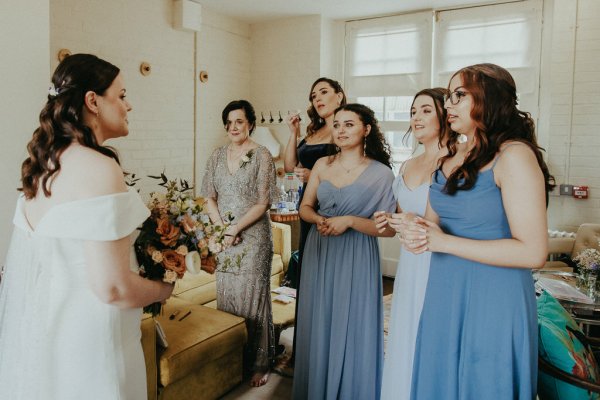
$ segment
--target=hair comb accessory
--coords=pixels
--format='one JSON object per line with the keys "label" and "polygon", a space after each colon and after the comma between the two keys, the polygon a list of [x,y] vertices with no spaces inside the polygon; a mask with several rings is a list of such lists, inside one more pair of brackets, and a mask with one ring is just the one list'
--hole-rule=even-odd
{"label": "hair comb accessory", "polygon": [[60,89],[55,88],[53,83],[48,89],[48,95],[52,97],[56,97],[60,92]]}

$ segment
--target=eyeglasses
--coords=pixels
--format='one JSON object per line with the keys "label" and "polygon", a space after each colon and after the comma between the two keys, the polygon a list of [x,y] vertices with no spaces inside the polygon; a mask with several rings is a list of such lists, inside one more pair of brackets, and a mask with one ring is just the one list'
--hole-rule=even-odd
{"label": "eyeglasses", "polygon": [[468,94],[468,92],[457,90],[453,92],[452,92],[448,95],[444,95],[444,102],[446,102],[449,100],[452,105],[457,105],[461,100],[464,97]]}

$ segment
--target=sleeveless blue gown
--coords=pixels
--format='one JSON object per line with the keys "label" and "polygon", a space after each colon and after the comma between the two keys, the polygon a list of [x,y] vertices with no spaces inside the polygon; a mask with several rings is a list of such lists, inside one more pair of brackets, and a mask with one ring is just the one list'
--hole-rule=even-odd
{"label": "sleeveless blue gown", "polygon": [[[441,253],[432,253],[430,271],[416,345],[411,398],[415,400],[451,399],[496,400],[535,399],[537,376],[537,318],[534,286],[531,270],[488,265]],[[492,240],[512,237],[503,205],[500,189],[495,185],[493,168],[480,172],[475,186],[471,190],[459,191],[452,197],[442,191],[447,178],[440,170],[436,171],[430,189],[429,203],[439,216],[441,229],[456,236],[479,240]]]}
{"label": "sleeveless blue gown", "polygon": [[[416,337],[428,279],[431,252],[416,255],[402,248],[394,281],[391,312],[389,323],[389,332],[384,365],[381,400],[405,400],[410,397],[413,361]],[[402,169],[394,181],[393,190],[395,197],[403,212],[410,212],[424,217],[428,198],[429,188],[428,182],[412,189],[406,185]]]}

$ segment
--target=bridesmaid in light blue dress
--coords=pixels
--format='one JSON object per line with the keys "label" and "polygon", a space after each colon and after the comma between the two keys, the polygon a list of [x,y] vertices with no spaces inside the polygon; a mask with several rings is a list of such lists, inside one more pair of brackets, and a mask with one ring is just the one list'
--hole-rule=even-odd
{"label": "bridesmaid in light blue dress", "polygon": [[[300,210],[302,218],[313,225],[306,241],[296,327],[297,331],[293,395],[293,399],[378,399],[380,395],[383,351],[382,287],[378,244],[376,236],[381,236],[371,218],[376,211],[392,212],[396,209],[392,191],[393,176],[390,166],[390,156],[372,110],[357,104],[349,104],[339,108],[335,115],[334,142],[340,150],[335,156],[320,158],[313,168]],[[317,200],[319,205],[318,214],[316,210]]]}
{"label": "bridesmaid in light blue dress", "polygon": [[[415,340],[429,273],[430,252],[417,255],[402,249],[395,277],[388,338],[384,366],[382,389],[382,399],[397,400],[408,399],[410,395]],[[393,189],[399,212],[387,218],[383,213],[381,218],[376,218],[379,228],[388,225],[401,235],[403,219],[415,215],[424,216],[426,208],[431,177],[440,157],[447,152],[443,145],[448,129],[445,112],[443,106],[446,89],[442,88],[423,89],[416,94],[411,107],[411,126],[407,134],[411,133],[418,142],[423,145],[424,151],[419,155],[405,162],[394,182]]]}
{"label": "bridesmaid in light blue dress", "polygon": [[[534,287],[530,268],[540,268],[545,263],[547,240],[546,210],[547,192],[552,186],[552,179],[537,147],[533,121],[528,114],[518,110],[515,82],[506,70],[493,64],[479,64],[458,70],[449,83],[450,94],[445,104],[450,125],[455,134],[448,139],[449,154],[442,161],[433,178],[426,218],[418,221],[414,230],[406,233],[407,247],[417,254],[427,250],[432,252],[429,279],[420,322],[415,353],[411,398],[416,400],[443,399],[535,399],[537,372],[537,319]],[[467,141],[462,149],[455,147],[460,135]]]}

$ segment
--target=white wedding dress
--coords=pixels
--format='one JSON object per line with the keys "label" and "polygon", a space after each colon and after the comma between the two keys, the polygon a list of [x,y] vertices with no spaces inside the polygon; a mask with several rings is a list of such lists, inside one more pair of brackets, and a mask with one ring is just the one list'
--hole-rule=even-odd
{"label": "white wedding dress", "polygon": [[50,209],[33,231],[23,213],[24,197],[18,200],[14,221],[14,230],[5,266],[5,273],[0,285],[0,399],[21,400],[103,400],[146,399],[145,365],[140,340],[140,325],[141,309],[123,309],[101,302],[91,289],[86,269],[83,249],[84,241],[110,241],[128,236],[150,215],[136,191],[125,192],[64,203]]}

